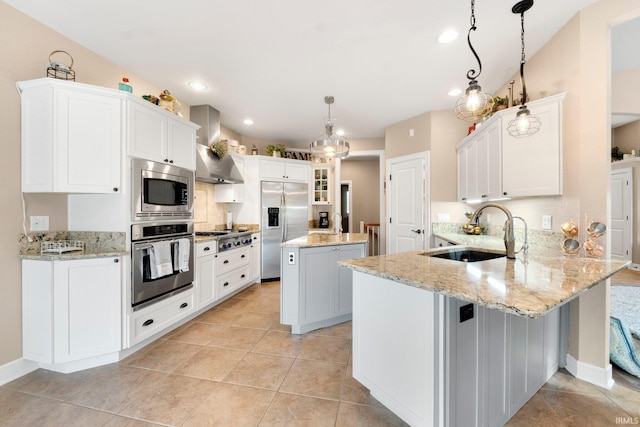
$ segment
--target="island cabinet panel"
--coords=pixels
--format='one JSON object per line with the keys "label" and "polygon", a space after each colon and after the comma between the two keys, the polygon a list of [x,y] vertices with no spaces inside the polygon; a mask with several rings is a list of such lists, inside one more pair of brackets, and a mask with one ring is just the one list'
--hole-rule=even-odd
{"label": "island cabinet panel", "polygon": [[353,377],[371,391],[372,396],[412,426],[502,426],[523,406],[557,370],[559,357],[559,316],[556,310],[540,318],[528,318],[481,306],[355,270],[353,276]]}
{"label": "island cabinet panel", "polygon": [[351,244],[302,248],[294,247],[282,247],[281,282],[281,323],[292,325],[292,333],[299,334],[351,320],[352,306],[352,284],[351,271],[338,265],[339,261],[363,257],[367,254],[367,243]]}

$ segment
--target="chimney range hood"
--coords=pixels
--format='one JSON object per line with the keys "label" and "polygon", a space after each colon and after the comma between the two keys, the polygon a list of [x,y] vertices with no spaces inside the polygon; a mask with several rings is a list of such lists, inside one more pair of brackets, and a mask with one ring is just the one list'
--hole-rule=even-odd
{"label": "chimney range hood", "polygon": [[209,148],[209,143],[216,142],[220,139],[220,115],[219,111],[209,105],[190,106],[190,121],[201,126],[197,132],[196,155],[196,167],[195,180],[205,182],[216,184],[225,184],[244,183],[243,178],[234,161],[232,156],[228,154],[221,159],[214,155]]}

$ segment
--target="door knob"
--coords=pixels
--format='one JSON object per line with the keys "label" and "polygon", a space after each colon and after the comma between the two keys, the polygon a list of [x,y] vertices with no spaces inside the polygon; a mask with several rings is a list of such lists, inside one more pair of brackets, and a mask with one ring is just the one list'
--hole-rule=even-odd
{"label": "door knob", "polygon": [[415,230],[410,230],[413,232],[417,234],[421,234],[423,232],[419,229]]}

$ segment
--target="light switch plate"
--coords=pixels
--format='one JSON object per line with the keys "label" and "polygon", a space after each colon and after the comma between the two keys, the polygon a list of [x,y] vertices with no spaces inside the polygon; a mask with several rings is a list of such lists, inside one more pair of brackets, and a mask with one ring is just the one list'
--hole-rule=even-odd
{"label": "light switch plate", "polygon": [[552,219],[551,215],[542,215],[541,228],[544,230],[551,230],[552,228]]}
{"label": "light switch plate", "polygon": [[49,229],[49,216],[30,216],[30,229],[32,232],[35,231],[48,231]]}

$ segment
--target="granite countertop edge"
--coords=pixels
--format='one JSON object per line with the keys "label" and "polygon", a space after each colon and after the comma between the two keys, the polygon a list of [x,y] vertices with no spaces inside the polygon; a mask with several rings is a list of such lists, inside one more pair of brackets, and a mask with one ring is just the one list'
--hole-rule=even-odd
{"label": "granite countertop edge", "polygon": [[280,244],[281,247],[294,247],[303,248],[329,246],[368,243],[368,235],[363,233],[341,233],[337,234],[321,233],[312,233],[300,237]]}
{"label": "granite countertop edge", "polygon": [[30,260],[53,261],[59,260],[63,261],[68,260],[74,260],[89,259],[102,258],[128,256],[130,252],[126,251],[109,251],[105,252],[89,252],[75,253],[71,252],[59,254],[55,253],[35,254],[18,254],[19,259]]}

